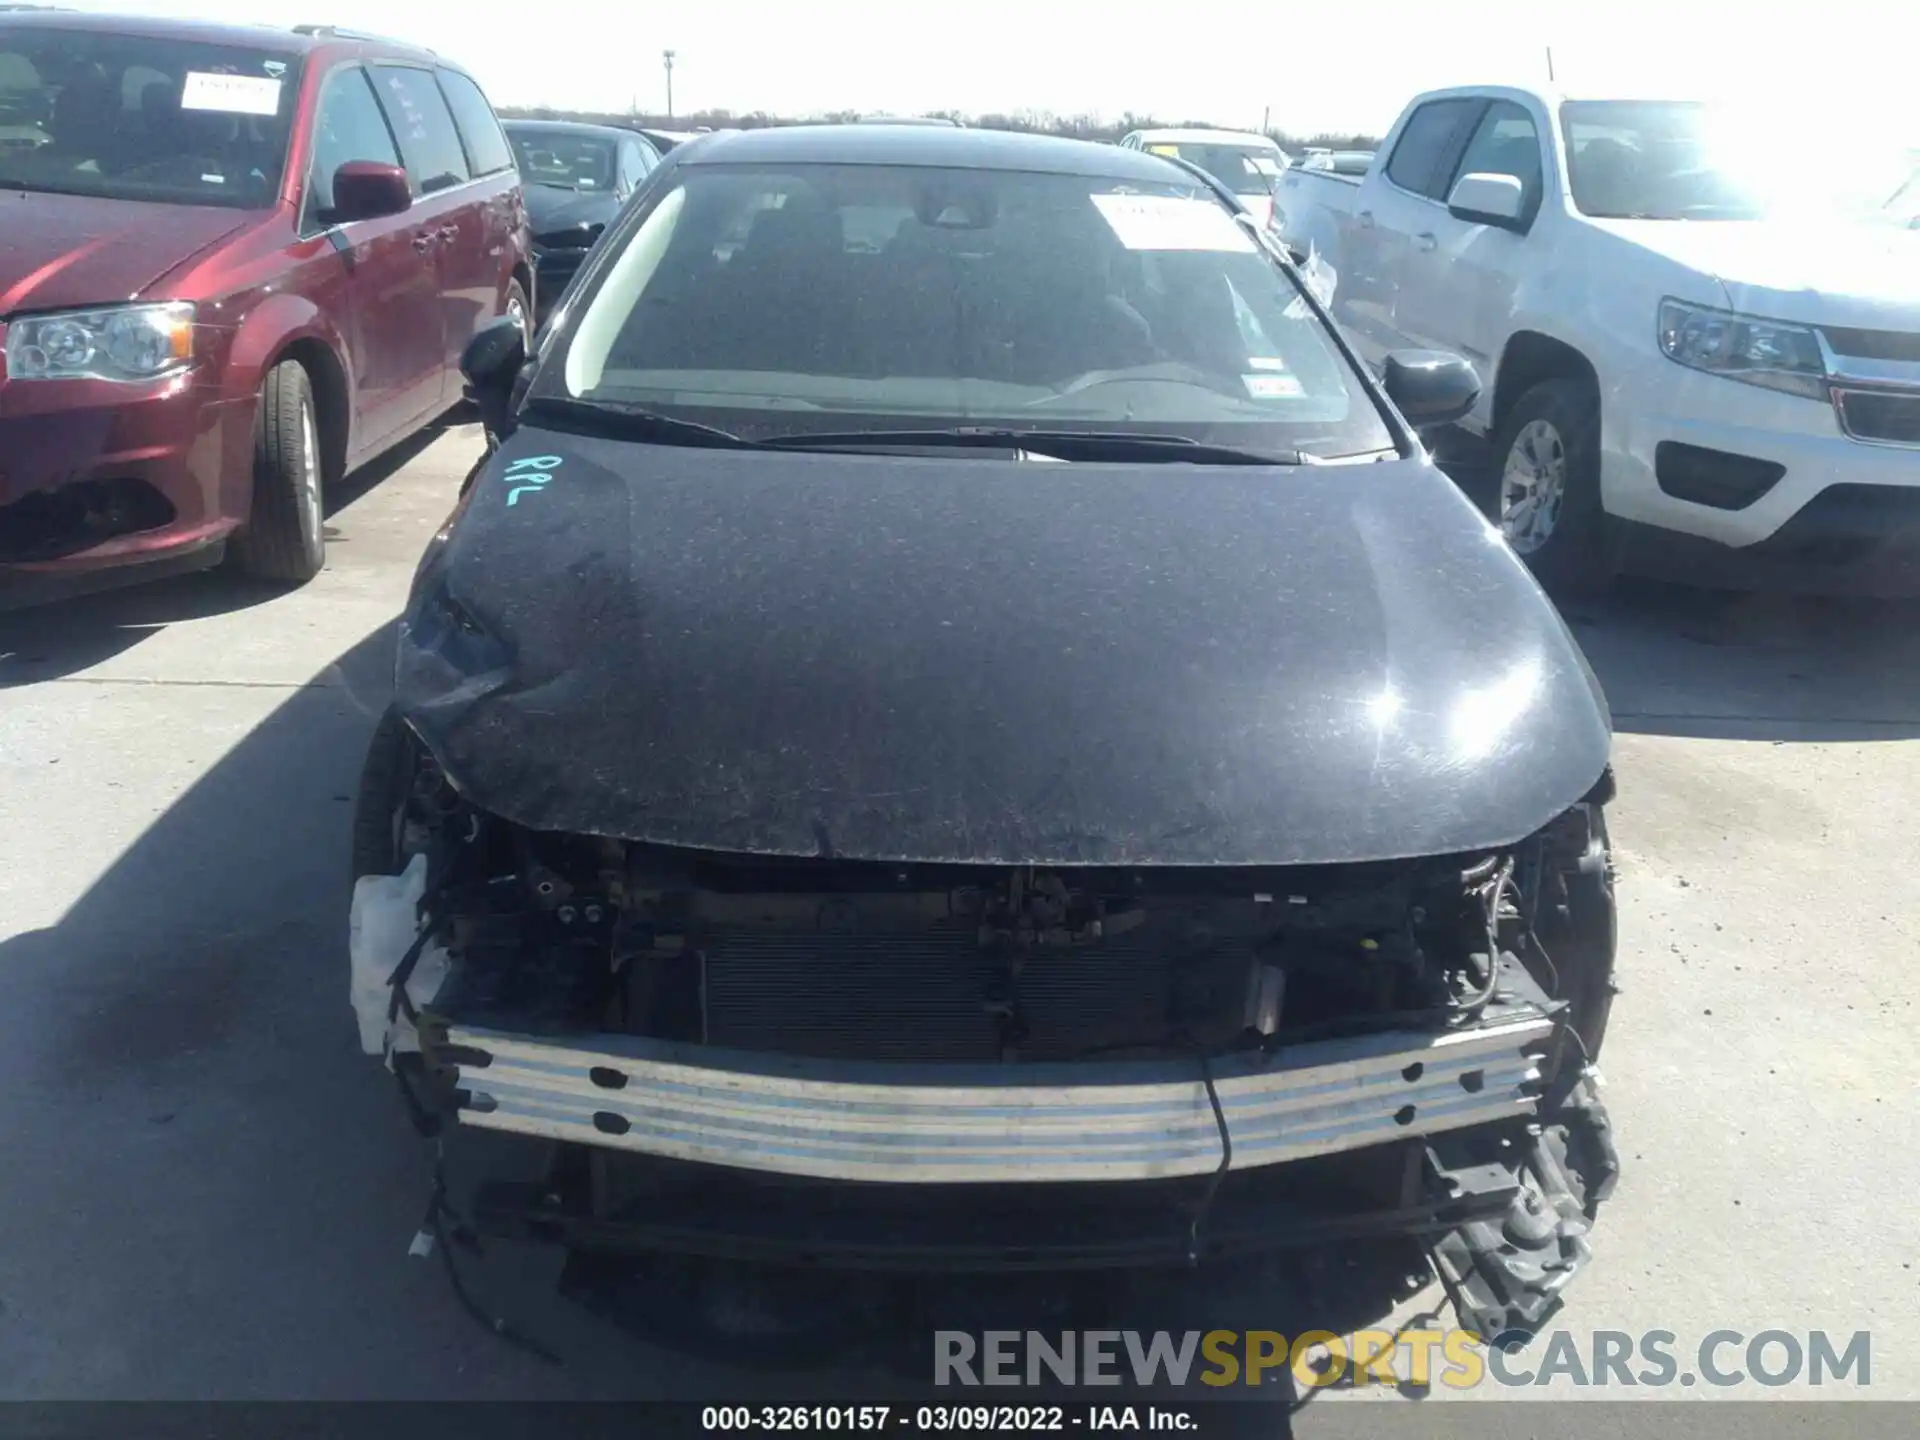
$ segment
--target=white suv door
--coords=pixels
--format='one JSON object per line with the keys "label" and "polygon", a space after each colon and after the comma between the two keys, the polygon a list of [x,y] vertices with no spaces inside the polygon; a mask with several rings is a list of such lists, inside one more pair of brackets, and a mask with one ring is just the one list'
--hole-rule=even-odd
{"label": "white suv door", "polygon": [[[1527,233],[1460,219],[1440,204],[1424,215],[1414,236],[1396,306],[1396,328],[1412,346],[1458,351],[1470,360],[1490,387],[1493,367],[1510,325],[1516,284],[1522,270]],[[1520,180],[1523,194],[1522,223],[1530,230],[1540,207],[1543,171],[1540,121],[1526,108],[1510,99],[1488,101],[1462,154],[1444,179],[1444,194],[1466,174],[1507,174]]]}
{"label": "white suv door", "polygon": [[1361,187],[1343,245],[1344,263],[1339,283],[1347,299],[1344,317],[1366,359],[1377,366],[1387,352],[1409,344],[1396,316],[1399,304],[1413,278],[1417,233],[1430,232],[1434,215],[1446,213],[1436,198],[1450,171],[1462,132],[1484,102],[1470,97],[1433,99],[1417,107],[1402,127],[1386,164]]}

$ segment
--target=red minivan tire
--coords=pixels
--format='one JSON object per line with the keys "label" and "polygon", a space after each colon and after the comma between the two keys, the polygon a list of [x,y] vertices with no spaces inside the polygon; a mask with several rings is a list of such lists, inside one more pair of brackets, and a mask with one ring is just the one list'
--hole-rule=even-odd
{"label": "red minivan tire", "polygon": [[525,352],[530,354],[535,330],[533,319],[533,308],[518,279],[512,279],[509,283],[503,305],[502,316],[516,318],[522,330]]}
{"label": "red minivan tire", "polygon": [[324,563],[322,464],[316,412],[309,378],[301,363],[287,359],[274,366],[263,385],[256,419],[252,512],[246,527],[235,536],[232,550],[239,569],[253,577],[274,582],[298,584],[313,579]]}

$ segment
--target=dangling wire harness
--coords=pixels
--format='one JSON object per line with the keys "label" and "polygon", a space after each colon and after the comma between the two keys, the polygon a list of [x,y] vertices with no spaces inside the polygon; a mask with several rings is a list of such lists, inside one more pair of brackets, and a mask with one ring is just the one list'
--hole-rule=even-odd
{"label": "dangling wire harness", "polygon": [[1199,1262],[1203,1228],[1222,1184],[1231,1166],[1233,1150],[1230,1130],[1214,1079],[1210,1055],[1201,1047],[1198,1056],[1202,1080],[1215,1122],[1221,1146],[1221,1155],[1218,1165],[1209,1178],[1207,1186],[1191,1217],[1188,1233],[1188,1264],[1195,1267]]}
{"label": "dangling wire harness", "polygon": [[[449,1198],[445,1175],[445,1149],[441,1118],[424,1102],[413,1083],[412,1072],[424,1068],[424,1058],[417,1053],[390,1056],[391,1066],[409,1115],[418,1133],[433,1144],[433,1180],[428,1205],[408,1252],[422,1258],[436,1249],[456,1301],[467,1315],[497,1337],[555,1366],[563,1364],[559,1356],[483,1305],[462,1276],[454,1252],[457,1245],[477,1257],[485,1253],[476,1232],[456,1211]],[[444,909],[425,918],[416,937],[390,975],[389,1023],[404,1013],[409,1023],[419,1025],[419,1015],[407,992],[408,983],[428,945],[444,926],[448,912]]]}

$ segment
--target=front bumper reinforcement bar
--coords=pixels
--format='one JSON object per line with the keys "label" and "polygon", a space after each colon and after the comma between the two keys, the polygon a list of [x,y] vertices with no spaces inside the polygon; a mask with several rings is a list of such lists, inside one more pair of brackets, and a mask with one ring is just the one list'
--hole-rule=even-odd
{"label": "front bumper reinforcement bar", "polygon": [[[1099,1063],[944,1065],[805,1060],[627,1036],[598,1035],[566,1043],[456,1024],[445,1029],[440,1059],[457,1069],[461,1120],[465,1125],[720,1166],[834,1180],[915,1183],[1149,1180],[1211,1173],[1221,1163],[1220,1135],[1197,1058]],[[1231,1139],[1233,1169],[1268,1166],[1531,1116],[1539,1103],[1540,1060],[1557,1023],[1547,1009],[1522,1002],[1480,1027],[1437,1033],[1401,1031],[1291,1045],[1274,1056],[1246,1051],[1212,1058],[1212,1076]]]}

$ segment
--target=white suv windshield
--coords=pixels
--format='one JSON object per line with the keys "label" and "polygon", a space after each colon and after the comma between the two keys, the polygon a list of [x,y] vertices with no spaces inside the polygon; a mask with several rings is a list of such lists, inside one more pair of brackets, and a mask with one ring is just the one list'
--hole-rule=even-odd
{"label": "white suv windshield", "polygon": [[159,202],[263,208],[277,201],[299,78],[298,55],[233,46],[92,31],[0,26],[0,187]]}
{"label": "white suv windshield", "polygon": [[1561,106],[1573,200],[1582,213],[1597,218],[1668,220],[1736,220],[1812,214],[1866,218],[1881,215],[1914,176],[1914,152],[1890,142],[1809,141],[1804,128],[1743,107],[1695,102],[1637,101],[1578,101]]}
{"label": "white suv windshield", "polygon": [[760,168],[711,164],[686,167],[622,241],[564,340],[563,364],[544,366],[540,390],[592,402],[723,412],[726,429],[754,434],[807,427],[825,417],[897,417],[1047,427],[1065,423],[1170,430],[1211,442],[1330,455],[1385,449],[1393,442],[1379,411],[1294,283],[1241,222],[1204,189],[1177,182],[1141,185],[1078,175],[870,165]]}

